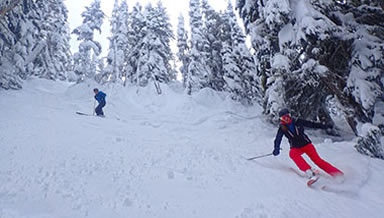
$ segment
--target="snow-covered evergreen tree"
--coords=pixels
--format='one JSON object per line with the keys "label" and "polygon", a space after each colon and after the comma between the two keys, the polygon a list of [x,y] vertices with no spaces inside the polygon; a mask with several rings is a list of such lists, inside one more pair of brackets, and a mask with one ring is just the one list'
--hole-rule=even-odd
{"label": "snow-covered evergreen tree", "polygon": [[222,29],[224,21],[222,17],[222,13],[216,12],[210,5],[207,0],[202,0],[202,5],[201,3],[203,17],[203,21],[204,47],[202,53],[203,57],[205,58],[205,62],[209,71],[208,80],[209,86],[215,90],[222,91],[224,88],[225,81],[223,79],[223,62],[221,52],[223,45],[224,35],[226,34]]}
{"label": "snow-covered evergreen tree", "polygon": [[[326,107],[326,97],[330,94],[328,89],[326,88],[326,84],[321,81],[321,75],[328,70],[321,64],[319,55],[325,55],[321,51],[321,46],[331,39],[337,40],[330,35],[339,29],[325,16],[317,10],[307,1],[297,0],[291,4],[292,15],[290,19],[295,22],[290,22],[282,28],[279,34],[279,42],[281,54],[289,58],[289,73],[285,75],[284,94],[284,98],[288,107],[295,111],[297,115],[308,119],[317,120],[328,123],[332,123],[329,113]],[[301,103],[297,102],[305,102],[305,106]]]}
{"label": "snow-covered evergreen tree", "polygon": [[115,0],[113,9],[112,14],[110,19],[111,31],[111,35],[112,36],[108,37],[109,41],[109,49],[107,57],[107,65],[104,69],[103,73],[100,79],[100,83],[115,82],[117,77],[118,71],[118,63],[121,63],[121,60],[117,54],[119,53],[119,49],[117,47],[117,36],[119,25],[119,1]]}
{"label": "snow-covered evergreen tree", "polygon": [[223,38],[224,43],[223,54],[223,60],[224,78],[226,82],[226,87],[235,92],[235,98],[250,103],[255,100],[260,100],[260,92],[259,83],[256,76],[256,67],[251,53],[249,49],[246,45],[246,39],[242,29],[241,29],[239,25],[231,3],[229,2],[227,9],[223,16],[223,32],[225,35]]}
{"label": "snow-covered evergreen tree", "polygon": [[124,81],[124,85],[126,85],[127,81],[132,84],[136,84],[137,78],[136,74],[138,67],[138,61],[140,54],[140,40],[142,40],[144,36],[144,32],[143,30],[146,24],[142,9],[142,6],[138,3],[136,3],[129,15],[129,20],[128,24],[129,28],[127,34],[127,38],[128,42],[127,46],[129,49],[125,54],[126,65],[124,71],[125,77]]}
{"label": "snow-covered evergreen tree", "polygon": [[70,70],[72,61],[71,62],[71,57],[69,41],[70,39],[68,23],[68,12],[62,0],[36,0],[36,6],[37,13],[41,15],[41,20],[35,24],[40,31],[38,36],[40,40],[40,43],[43,48],[38,56],[34,61],[34,74],[42,78],[55,80],[56,79],[65,80],[67,72]]}
{"label": "snow-covered evergreen tree", "polygon": [[[357,135],[364,137],[358,143],[356,147],[359,151],[375,157],[384,158],[383,147],[384,131],[374,127],[364,130],[363,126],[377,125],[382,127],[383,123],[374,123],[375,109],[378,105],[383,105],[384,87],[383,83],[384,79],[384,37],[383,32],[384,12],[377,1],[346,1],[347,5],[340,2],[333,2],[329,4],[321,5],[325,14],[335,20],[335,23],[342,27],[342,31],[338,37],[341,38],[343,43],[338,43],[335,48],[334,54],[341,58],[335,58],[339,60],[325,62],[328,68],[334,74],[329,74],[327,82],[331,80],[334,82],[328,84],[331,90],[344,90],[344,92],[338,91],[334,93],[342,106],[342,110],[348,122]],[[342,76],[348,80],[341,80]],[[366,151],[372,151],[370,154]],[[372,140],[374,138],[380,140]]]}
{"label": "snow-covered evergreen tree", "polygon": [[162,59],[166,72],[167,79],[163,80],[166,81],[171,81],[176,79],[177,75],[175,70],[171,64],[174,60],[175,59],[171,49],[170,42],[175,39],[174,33],[173,32],[172,27],[168,13],[166,9],[162,4],[162,0],[159,0],[156,6],[155,10],[157,18],[158,19],[157,24],[155,23],[154,31],[159,35],[159,38],[162,43],[162,48],[158,50],[162,57]]}
{"label": "snow-covered evergreen tree", "polygon": [[[358,120],[371,122],[374,115],[374,107],[377,101],[382,101],[384,89],[383,83],[384,73],[384,37],[383,33],[384,29],[382,25],[384,21],[384,12],[379,6],[377,2],[367,3],[369,2],[359,2],[352,8],[347,5],[341,5],[343,15],[340,15],[339,18],[345,27],[343,36],[345,41],[349,40],[353,40],[350,58],[350,71],[346,84],[348,92],[359,106],[363,114],[358,114]],[[349,13],[353,14],[354,19],[348,19],[350,15]]]}
{"label": "snow-covered evergreen tree", "polygon": [[[355,2],[350,5],[338,2],[322,2],[322,4],[313,3],[312,5],[305,1],[298,1],[295,5],[311,13],[297,13],[296,20],[302,20],[295,24],[293,28],[300,30],[288,43],[284,51],[295,50],[299,45],[302,49],[299,54],[294,55],[299,58],[291,57],[291,65],[296,75],[292,79],[297,82],[296,90],[308,90],[299,95],[288,95],[289,99],[300,96],[301,99],[295,98],[299,101],[305,100],[316,107],[319,111],[300,108],[300,112],[310,117],[318,117],[326,122],[330,122],[330,117],[327,113],[324,103],[326,96],[330,94],[336,96],[340,104],[345,117],[355,134],[360,135],[357,125],[359,123],[371,123],[375,104],[382,94],[383,90],[380,80],[382,76],[379,72],[383,72],[383,44],[384,38],[377,34],[378,23],[382,20],[383,13],[376,3],[369,3]],[[312,90],[316,90],[316,93],[310,94]]]}
{"label": "snow-covered evergreen tree", "polygon": [[[248,31],[251,35],[252,40],[252,44],[256,52],[256,61],[262,86],[264,89],[264,112],[274,119],[279,109],[283,107],[288,107],[304,118],[315,120],[320,119],[326,122],[332,122],[326,108],[325,99],[329,93],[324,83],[319,82],[319,75],[324,72],[325,68],[313,54],[318,53],[322,43],[330,38],[330,33],[337,30],[330,20],[313,8],[310,2],[298,0],[294,1],[281,1],[277,4],[276,0],[262,1],[244,1],[238,0],[238,6],[240,9],[240,13],[244,20]],[[276,95],[273,90],[281,90]],[[297,102],[306,102],[306,107],[301,103]],[[283,80],[276,78],[281,76]],[[274,84],[277,80],[278,84]],[[268,90],[270,87],[272,91]]]}
{"label": "snow-covered evergreen tree", "polygon": [[110,42],[109,52],[107,58],[107,66],[104,71],[102,79],[102,83],[109,82],[116,82],[124,77],[123,72],[126,64],[125,57],[125,53],[129,52],[127,44],[128,40],[128,6],[125,0],[121,4],[121,6],[119,6],[118,0],[115,0],[114,8],[112,13],[111,22],[111,37],[109,38]]}
{"label": "snow-covered evergreen tree", "polygon": [[0,16],[0,54],[0,87],[7,89],[17,89],[22,87],[21,84],[22,79],[26,79],[29,75],[33,74],[34,68],[33,63],[40,54],[45,46],[40,36],[43,31],[39,26],[42,22],[44,14],[40,10],[35,1],[31,0],[20,1],[14,0],[16,1],[6,1],[2,5],[0,9],[2,16]]}
{"label": "snow-covered evergreen tree", "polygon": [[2,16],[0,16],[0,45],[1,57],[0,63],[1,67],[0,72],[1,83],[3,88],[21,88],[21,80],[33,75],[49,79],[59,79],[64,80],[68,71],[71,70],[71,58],[69,42],[69,34],[67,10],[62,0],[49,0],[45,1],[39,0],[25,0],[23,1],[7,1],[2,5],[0,9]]}
{"label": "snow-covered evergreen tree", "polygon": [[188,49],[189,51],[188,40],[188,34],[186,29],[185,28],[185,24],[184,17],[181,13],[178,18],[177,37],[177,43],[178,51],[176,55],[177,55],[178,59],[181,63],[180,70],[180,72],[182,75],[183,86],[186,87],[186,83],[187,71],[189,62]]}
{"label": "snow-covered evergreen tree", "polygon": [[222,52],[223,58],[222,56],[223,64],[223,74],[224,72],[223,78],[225,81],[225,90],[232,93],[234,99],[240,99],[243,97],[244,91],[242,85],[241,70],[238,66],[236,62],[236,57],[235,57],[231,43],[229,41],[225,41],[223,44]]}
{"label": "snow-covered evergreen tree", "polygon": [[191,94],[192,90],[204,88],[209,86],[209,77],[211,74],[209,69],[207,65],[206,54],[205,52],[207,43],[204,35],[203,26],[203,18],[202,18],[200,2],[199,0],[190,0],[190,6],[189,13],[190,17],[191,35],[191,47],[189,55],[190,57],[190,62],[188,68],[186,79],[187,93]]}
{"label": "snow-covered evergreen tree", "polygon": [[131,51],[131,47],[129,44],[128,35],[130,27],[129,24],[130,17],[128,9],[128,5],[126,0],[123,0],[123,1],[120,6],[119,13],[120,26],[119,29],[117,36],[117,45],[121,52],[120,53],[122,52],[121,60],[120,64],[119,65],[119,73],[118,78],[124,82],[126,81],[126,79],[128,72],[127,68],[129,61],[127,58],[128,55]]}
{"label": "snow-covered evergreen tree", "polygon": [[281,95],[275,94],[273,90],[284,90],[283,81],[277,77],[281,77],[280,72],[290,68],[289,67],[289,61],[285,62],[288,66],[283,66],[279,65],[280,70],[272,70],[272,62],[276,60],[275,55],[280,57],[279,38],[279,32],[285,25],[289,23],[291,10],[290,5],[288,0],[269,0],[265,1],[259,0],[237,0],[237,7],[245,26],[246,31],[251,37],[252,48],[254,48],[258,75],[263,91],[264,103],[263,101],[264,112],[272,119],[274,119],[280,107],[285,107],[285,103]]}
{"label": "snow-covered evergreen tree", "polygon": [[233,12],[228,10],[228,7],[223,16],[223,22],[221,23],[222,33],[223,34],[222,39],[222,43],[223,47],[221,50],[222,58],[223,78],[225,81],[225,87],[224,85],[225,90],[232,93],[233,98],[239,100],[244,97],[245,91],[242,85],[243,81],[242,74],[241,66],[237,65],[237,58],[234,50],[237,45],[233,36],[235,36],[234,29],[233,17],[231,17]]}
{"label": "snow-covered evergreen tree", "polygon": [[377,126],[367,123],[362,126],[362,134],[359,138],[355,147],[359,152],[367,155],[373,157],[384,159],[384,146],[382,141],[384,140],[384,126],[377,127]]}
{"label": "snow-covered evergreen tree", "polygon": [[165,9],[160,1],[154,9],[151,5],[147,6],[144,12],[145,26],[142,30],[143,37],[139,45],[140,51],[139,55],[136,76],[137,85],[144,86],[148,85],[148,83],[153,82],[156,87],[159,94],[161,93],[159,83],[167,83],[176,78],[176,76],[169,62],[173,59],[173,56],[170,47],[170,40],[174,37],[171,28],[168,16]]}
{"label": "snow-covered evergreen tree", "polygon": [[[359,123],[371,123],[375,104],[382,99],[383,87],[382,83],[383,73],[383,35],[379,33],[384,29],[379,24],[383,18],[383,13],[377,2],[367,1],[306,1],[302,0],[290,1],[282,1],[278,4],[269,4],[274,1],[238,0],[238,7],[248,31],[251,35],[254,48],[258,53],[256,55],[258,66],[265,67],[266,95],[265,112],[270,115],[276,113],[276,110],[270,112],[269,108],[279,108],[287,106],[305,118],[315,119],[329,123],[333,123],[326,107],[326,100],[330,94],[335,96],[339,103],[347,121],[356,134],[360,135],[360,131],[357,127]],[[282,93],[278,94],[269,89],[275,86],[271,81],[280,81]],[[282,96],[281,101],[276,101],[276,107],[271,107],[269,100],[271,96]],[[276,70],[272,66],[279,54],[281,61]],[[262,46],[262,40],[270,46],[271,50]],[[371,140],[359,140],[364,144]],[[274,72],[283,72],[280,76]],[[371,131],[371,136],[378,134]],[[268,16],[275,13],[274,17]]]}
{"label": "snow-covered evergreen tree", "polygon": [[47,1],[35,0],[27,0],[25,1],[11,1],[7,4],[1,10],[4,15],[0,17],[0,21],[3,28],[0,28],[3,36],[0,41],[5,42],[1,44],[2,56],[0,62],[2,66],[0,77],[7,81],[1,82],[4,88],[21,88],[20,78],[25,79],[30,75],[34,75],[49,79],[64,79],[71,66],[71,58],[69,44],[69,37],[67,19],[67,10],[62,0],[51,0]]}
{"label": "snow-covered evergreen tree", "polygon": [[97,66],[99,65],[99,61],[98,57],[101,52],[101,44],[94,40],[94,34],[95,30],[101,31],[101,26],[103,22],[104,17],[104,13],[100,8],[100,0],[95,0],[82,14],[83,19],[83,23],[78,27],[74,29],[73,34],[78,35],[77,40],[81,41],[78,52],[74,54],[74,71],[79,77],[80,82],[86,78],[94,79],[96,74]]}
{"label": "snow-covered evergreen tree", "polygon": [[24,34],[27,20],[25,13],[22,9],[23,5],[14,3],[14,5],[10,2],[2,2],[0,10],[1,10],[0,21],[0,87],[4,89],[18,89],[22,87],[21,72],[20,72],[24,66],[24,60],[27,55],[27,50],[18,42]]}

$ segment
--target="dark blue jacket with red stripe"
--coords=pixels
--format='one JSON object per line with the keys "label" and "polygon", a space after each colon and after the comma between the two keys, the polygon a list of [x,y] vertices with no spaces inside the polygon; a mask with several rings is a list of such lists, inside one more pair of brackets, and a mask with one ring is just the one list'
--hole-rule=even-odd
{"label": "dark blue jacket with red stripe", "polygon": [[[316,123],[301,119],[296,119],[298,120],[294,120],[289,124],[285,124],[287,125],[280,124],[280,127],[277,133],[274,143],[275,149],[280,149],[280,145],[283,135],[284,135],[288,138],[290,145],[291,148],[300,148],[305,146],[306,145],[311,143],[311,141],[308,137],[304,132],[304,126],[306,127],[317,128],[321,128],[325,129],[326,127],[325,125],[318,123]],[[292,124],[291,128],[288,127]]]}

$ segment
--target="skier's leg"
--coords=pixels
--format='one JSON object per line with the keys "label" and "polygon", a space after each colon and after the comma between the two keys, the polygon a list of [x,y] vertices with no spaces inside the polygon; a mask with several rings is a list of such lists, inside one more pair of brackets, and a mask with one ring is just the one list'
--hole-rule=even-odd
{"label": "skier's leg", "polygon": [[100,115],[103,116],[104,116],[104,114],[103,110],[102,110],[106,103],[105,102],[104,100],[103,102],[101,102],[99,106],[100,106]]}
{"label": "skier's leg", "polygon": [[332,176],[336,176],[343,175],[343,172],[341,171],[324,160],[319,156],[313,144],[309,144],[304,147],[303,148],[304,151],[314,163],[318,166],[323,170]]}
{"label": "skier's leg", "polygon": [[95,109],[96,115],[98,116],[103,115],[100,113],[102,113],[101,109],[101,105],[99,103],[98,105]]}
{"label": "skier's leg", "polygon": [[293,160],[300,170],[304,171],[304,172],[308,170],[309,169],[311,169],[310,165],[306,162],[302,156],[303,152],[304,153],[301,149],[297,148],[291,148],[289,154],[290,158]]}

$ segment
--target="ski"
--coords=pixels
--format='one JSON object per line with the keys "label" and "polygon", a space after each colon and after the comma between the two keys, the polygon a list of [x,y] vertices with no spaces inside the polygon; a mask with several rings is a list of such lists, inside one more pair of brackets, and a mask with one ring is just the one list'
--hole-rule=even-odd
{"label": "ski", "polygon": [[[93,116],[102,118],[106,118],[106,116],[104,115],[96,116],[98,115],[89,114],[81,112],[78,112],[77,110],[76,114],[86,116]],[[116,120],[121,120],[118,118],[116,118]]]}
{"label": "ski", "polygon": [[320,171],[318,170],[314,170],[312,173],[312,175],[307,182],[307,186],[310,187],[315,183],[317,182],[320,176]]}
{"label": "ski", "polygon": [[84,112],[78,112],[77,110],[76,114],[80,115],[91,116],[95,116],[91,114],[82,113]]}
{"label": "ski", "polygon": [[307,182],[307,186],[310,187],[316,182],[318,181],[319,177],[320,176],[315,176],[317,177],[314,177],[308,180]]}

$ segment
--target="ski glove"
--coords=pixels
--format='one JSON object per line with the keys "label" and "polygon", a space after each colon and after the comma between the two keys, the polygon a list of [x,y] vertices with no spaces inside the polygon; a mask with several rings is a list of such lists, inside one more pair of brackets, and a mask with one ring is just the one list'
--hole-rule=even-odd
{"label": "ski glove", "polygon": [[280,149],[277,149],[275,148],[272,153],[274,156],[278,156],[280,152]]}

